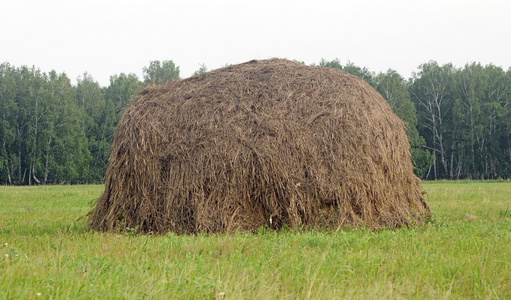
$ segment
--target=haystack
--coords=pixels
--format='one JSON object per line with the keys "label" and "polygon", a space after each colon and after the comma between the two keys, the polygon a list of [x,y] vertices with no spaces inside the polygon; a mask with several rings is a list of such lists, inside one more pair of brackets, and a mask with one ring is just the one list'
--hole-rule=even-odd
{"label": "haystack", "polygon": [[89,215],[90,225],[95,230],[114,231],[121,227],[138,228],[139,232],[165,233],[171,231],[179,233],[222,232],[237,230],[255,231],[262,226],[276,229],[281,228],[365,226],[371,228],[393,228],[423,223],[430,212],[421,192],[420,181],[413,173],[409,146],[403,123],[379,94],[364,81],[339,70],[307,66],[286,60],[273,59],[230,66],[186,79],[146,88],[125,111],[117,128],[106,177],[106,189]]}

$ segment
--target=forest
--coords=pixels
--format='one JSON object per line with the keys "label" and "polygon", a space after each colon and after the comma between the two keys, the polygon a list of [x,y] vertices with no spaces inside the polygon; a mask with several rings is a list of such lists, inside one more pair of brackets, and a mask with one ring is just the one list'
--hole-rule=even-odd
{"label": "forest", "polygon": [[[143,69],[143,78],[123,73],[111,76],[109,86],[103,87],[88,73],[83,73],[74,85],[66,74],[53,71],[46,73],[35,67],[22,66],[18,67],[5,63],[0,64],[0,184],[17,185],[76,183],[102,183],[108,161],[114,130],[123,110],[147,84],[158,84],[180,78],[179,67],[171,60],[160,61],[156,60]],[[490,64],[471,63],[459,68],[450,63],[441,65],[434,61],[421,64],[411,78],[406,79],[391,69],[384,73],[376,73],[352,63],[342,64],[339,59],[329,61],[323,60],[314,66],[337,68],[362,78],[379,91],[401,119],[405,121],[415,172],[420,178],[428,180],[445,179],[509,179],[511,175],[511,70]],[[207,72],[207,67],[203,65],[193,75]]]}

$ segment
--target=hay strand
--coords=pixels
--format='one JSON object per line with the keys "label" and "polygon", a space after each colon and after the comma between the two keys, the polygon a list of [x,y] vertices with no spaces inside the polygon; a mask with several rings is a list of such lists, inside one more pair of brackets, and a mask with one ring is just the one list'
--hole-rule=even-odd
{"label": "hay strand", "polygon": [[141,232],[164,233],[170,231],[179,233],[222,232],[240,229],[253,231],[264,225],[273,228],[307,226],[340,227],[347,226],[366,226],[370,228],[392,228],[422,224],[430,212],[421,192],[420,181],[413,173],[408,143],[403,124],[380,95],[364,81],[339,70],[311,67],[285,60],[272,59],[263,61],[253,61],[220,69],[186,79],[146,88],[135,102],[126,109],[117,128],[106,177],[106,189],[89,215],[90,226],[95,230],[114,231],[121,226],[136,228]]}

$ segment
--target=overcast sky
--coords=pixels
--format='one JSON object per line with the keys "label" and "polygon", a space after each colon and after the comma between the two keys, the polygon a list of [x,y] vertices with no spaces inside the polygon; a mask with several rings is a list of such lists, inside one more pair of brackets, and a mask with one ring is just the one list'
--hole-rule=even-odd
{"label": "overcast sky", "polygon": [[377,73],[392,68],[407,78],[423,63],[433,59],[443,64],[451,61],[457,68],[471,62],[492,63],[507,69],[511,66],[511,0],[451,0],[436,1],[395,0],[281,1],[277,0],[237,1],[218,0],[214,1],[98,0],[77,1],[35,0],[1,0],[0,21],[0,62],[7,62],[14,66],[33,65],[46,72],[53,69],[60,73],[65,72],[76,84],[76,78],[86,71],[103,86],[108,86],[110,76],[121,73],[135,73],[142,80],[142,68],[152,60],[173,60],[180,68],[182,78],[188,77],[203,64],[212,69],[253,59],[264,59],[275,57],[300,60],[308,64],[317,63],[323,58],[329,60],[339,58],[344,65],[348,60]]}

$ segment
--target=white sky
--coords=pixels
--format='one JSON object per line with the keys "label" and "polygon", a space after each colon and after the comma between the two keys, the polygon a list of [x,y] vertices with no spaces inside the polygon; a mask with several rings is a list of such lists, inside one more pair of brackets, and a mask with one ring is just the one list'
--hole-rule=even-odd
{"label": "white sky", "polygon": [[344,65],[348,61],[377,72],[392,68],[407,78],[423,63],[433,60],[443,63],[451,62],[459,67],[471,62],[492,63],[507,69],[511,66],[511,1],[507,0],[345,0],[284,1],[274,0],[242,1],[212,0],[165,1],[149,0],[132,1],[92,0],[83,1],[65,0],[0,0],[0,62],[7,62],[14,66],[33,65],[45,72],[52,70],[65,73],[74,81],[86,71],[103,86],[108,86],[110,76],[121,73],[136,73],[142,80],[142,68],[152,60],[173,60],[180,68],[182,78],[190,76],[203,63],[210,69],[257,59],[276,57],[300,60],[308,64],[339,58]]}

